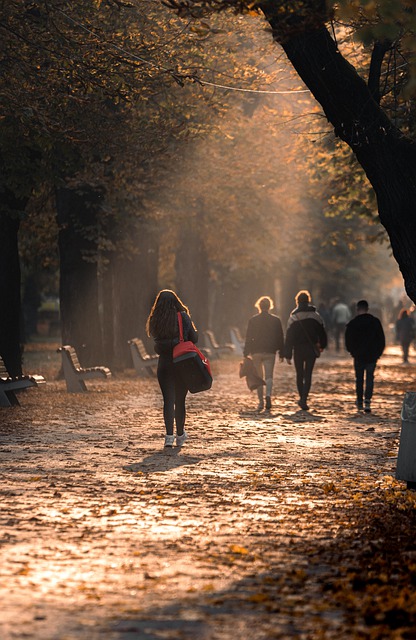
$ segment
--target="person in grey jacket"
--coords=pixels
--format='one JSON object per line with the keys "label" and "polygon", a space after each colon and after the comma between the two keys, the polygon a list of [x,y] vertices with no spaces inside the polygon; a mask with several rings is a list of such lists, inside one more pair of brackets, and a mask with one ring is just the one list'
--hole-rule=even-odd
{"label": "person in grey jacket", "polygon": [[312,382],[312,374],[316,359],[320,353],[327,345],[327,335],[323,320],[311,302],[311,297],[309,291],[303,290],[298,292],[295,299],[297,306],[291,313],[288,320],[286,338],[284,350],[284,355],[290,365],[293,353],[296,375],[296,383],[299,396],[298,403],[302,410],[309,410],[307,402]]}
{"label": "person in grey jacket", "polygon": [[[259,312],[249,320],[246,333],[246,338],[243,353],[245,357],[251,355],[257,372],[260,377],[265,379],[266,392],[265,405],[266,410],[270,410],[272,405],[271,399],[273,384],[273,376],[276,353],[279,350],[280,360],[283,361],[283,353],[284,339],[282,325],[280,318],[270,312],[273,308],[273,302],[271,298],[267,296],[261,296],[254,305]],[[263,385],[257,387],[258,401],[258,411],[264,410]]]}
{"label": "person in grey jacket", "polygon": [[332,310],[331,315],[331,320],[334,333],[335,344],[336,352],[339,352],[343,335],[344,335],[346,325],[351,318],[351,313],[349,308],[346,303],[342,302],[341,300],[337,300]]}
{"label": "person in grey jacket", "polygon": [[[374,374],[377,362],[384,350],[385,346],[385,336],[380,320],[368,312],[369,306],[367,300],[359,300],[356,305],[357,315],[347,324],[345,334],[345,344],[347,351],[354,357],[354,364],[356,384],[356,406],[359,411],[363,410],[367,413],[371,413],[371,400],[373,395],[374,383]],[[364,375],[365,377],[365,391],[364,388]]]}

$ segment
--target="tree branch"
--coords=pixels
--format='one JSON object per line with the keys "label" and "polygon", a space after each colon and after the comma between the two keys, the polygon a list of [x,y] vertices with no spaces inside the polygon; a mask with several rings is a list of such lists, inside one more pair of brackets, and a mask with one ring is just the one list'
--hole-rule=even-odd
{"label": "tree branch", "polygon": [[372,53],[368,79],[368,87],[373,98],[379,105],[380,103],[381,96],[380,89],[381,68],[386,52],[390,49],[392,44],[391,41],[385,40],[383,41],[376,41],[374,45]]}

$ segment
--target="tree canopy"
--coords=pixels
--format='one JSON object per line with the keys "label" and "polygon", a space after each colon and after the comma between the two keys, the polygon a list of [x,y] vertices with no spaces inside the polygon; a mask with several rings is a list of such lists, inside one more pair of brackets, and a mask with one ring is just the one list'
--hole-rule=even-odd
{"label": "tree canopy", "polygon": [[[382,104],[383,92],[387,85],[385,78],[393,77],[394,111],[399,99],[397,78],[407,80],[406,90],[411,96],[414,71],[414,10],[411,2],[346,2],[338,4],[321,0],[301,0],[297,1],[269,0],[250,2],[238,0],[166,0],[165,4],[173,8],[180,16],[190,15],[199,20],[209,12],[229,10],[246,13],[259,9],[270,26],[274,41],[281,45],[292,65],[321,106],[336,135],[351,147],[375,191],[380,219],[387,231],[395,257],[402,272],[409,297],[416,301],[416,223],[413,213],[413,205],[416,195],[416,161],[414,141],[400,130],[396,115],[388,112],[388,104]],[[354,28],[365,44],[372,43],[368,76],[365,80],[341,51],[334,30],[334,22],[345,20],[345,27]],[[389,63],[388,51],[393,53],[393,64]],[[406,63],[398,64],[398,54]]]}

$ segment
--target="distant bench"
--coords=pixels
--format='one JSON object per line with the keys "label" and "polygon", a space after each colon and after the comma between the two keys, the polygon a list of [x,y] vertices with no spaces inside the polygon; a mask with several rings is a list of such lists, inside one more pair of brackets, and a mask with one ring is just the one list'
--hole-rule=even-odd
{"label": "distant bench", "polygon": [[210,352],[212,358],[219,358],[225,355],[230,355],[234,353],[235,349],[233,345],[229,344],[219,345],[214,336],[213,332],[211,330],[207,330],[203,332],[205,344],[207,348]]}
{"label": "distant bench", "polygon": [[23,375],[15,377],[10,376],[5,366],[3,359],[0,356],[0,406],[6,407],[18,405],[20,404],[16,396],[15,391],[37,386],[45,383],[43,376],[37,375]]}
{"label": "distant bench", "polygon": [[146,375],[151,377],[155,376],[158,362],[158,355],[151,355],[147,353],[145,346],[142,340],[137,338],[134,338],[128,341],[130,348],[134,367],[138,375]]}
{"label": "distant bench", "polygon": [[238,328],[236,327],[230,327],[230,331],[231,343],[232,344],[234,345],[235,353],[240,356],[243,355],[244,345],[244,341],[242,337]]}
{"label": "distant bench", "polygon": [[59,348],[57,351],[61,353],[62,359],[62,366],[68,392],[75,393],[82,392],[86,392],[87,388],[84,381],[88,379],[97,378],[102,378],[106,379],[111,377],[111,371],[107,367],[101,366],[86,368],[82,368],[79,362],[75,349],[72,346],[66,345]]}

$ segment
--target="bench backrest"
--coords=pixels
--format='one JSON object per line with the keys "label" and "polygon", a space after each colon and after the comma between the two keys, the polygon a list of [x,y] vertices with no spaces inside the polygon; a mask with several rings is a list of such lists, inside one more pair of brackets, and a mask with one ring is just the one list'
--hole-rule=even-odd
{"label": "bench backrest", "polygon": [[8,378],[10,377],[8,372],[5,366],[3,359],[0,356],[0,378]]}
{"label": "bench backrest", "polygon": [[81,366],[78,357],[74,348],[68,345],[66,345],[62,347],[62,353],[66,356],[68,360],[75,370],[81,369]]}
{"label": "bench backrest", "polygon": [[145,346],[142,340],[140,339],[135,339],[135,342],[137,346],[139,352],[142,357],[146,359],[147,357],[148,359],[149,355],[146,350]]}
{"label": "bench backrest", "polygon": [[212,331],[211,330],[207,330],[205,331],[206,337],[207,337],[210,344],[207,345],[209,346],[213,346],[211,347],[215,349],[219,348],[219,346],[216,340]]}
{"label": "bench backrest", "polygon": [[232,332],[237,340],[241,343],[245,342],[238,327],[233,326],[233,327],[230,328],[230,332]]}

